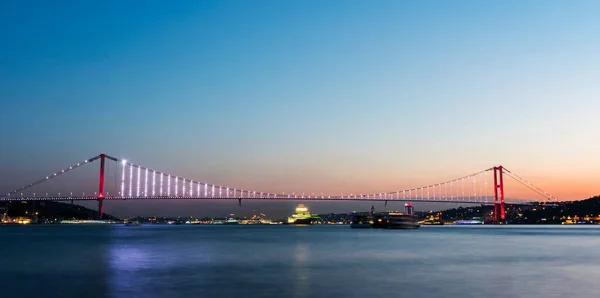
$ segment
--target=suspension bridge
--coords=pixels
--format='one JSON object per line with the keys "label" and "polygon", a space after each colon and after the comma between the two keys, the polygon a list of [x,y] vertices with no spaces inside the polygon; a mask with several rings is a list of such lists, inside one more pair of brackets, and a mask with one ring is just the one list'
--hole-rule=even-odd
{"label": "suspension bridge", "polygon": [[[496,222],[503,222],[505,218],[505,204],[517,204],[513,202],[505,202],[504,176],[511,178],[534,192],[547,202],[560,202],[557,198],[544,191],[529,181],[521,177],[502,166],[494,166],[466,176],[420,187],[377,193],[361,194],[317,195],[292,192],[288,193],[277,193],[244,189],[213,184],[166,173],[107,155],[103,153],[55,172],[36,181],[10,191],[0,197],[0,201],[68,201],[93,200],[98,201],[98,215],[102,219],[104,200],[199,200],[203,199],[238,200],[239,204],[244,200],[297,200],[328,201],[386,201],[398,201],[455,203],[494,204],[494,217]],[[72,192],[65,192],[52,195],[47,192],[31,192],[32,189],[62,175],[93,163],[99,161],[98,191],[83,193],[79,195]],[[105,191],[105,169],[108,162],[116,163],[120,171],[118,189],[113,192]],[[491,184],[491,195],[487,194]]]}

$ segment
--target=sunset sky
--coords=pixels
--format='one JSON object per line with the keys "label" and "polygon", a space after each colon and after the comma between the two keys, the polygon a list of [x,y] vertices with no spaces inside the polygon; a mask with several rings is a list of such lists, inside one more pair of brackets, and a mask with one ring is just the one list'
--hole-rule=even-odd
{"label": "sunset sky", "polygon": [[[583,199],[600,193],[600,1],[349,1],[7,1],[0,1],[0,114],[0,191],[4,193],[101,152],[191,179],[230,186],[273,192],[361,193],[392,191],[437,183],[502,164],[560,199]],[[235,203],[195,202],[138,202],[107,204],[107,211],[119,215],[139,214],[227,213],[236,208]],[[313,205],[311,212],[344,212],[366,204],[341,203]],[[248,209],[291,210],[286,203],[252,203]],[[510,198],[536,198],[535,194],[516,186],[505,191]],[[98,183],[92,179],[86,183],[93,189]]]}

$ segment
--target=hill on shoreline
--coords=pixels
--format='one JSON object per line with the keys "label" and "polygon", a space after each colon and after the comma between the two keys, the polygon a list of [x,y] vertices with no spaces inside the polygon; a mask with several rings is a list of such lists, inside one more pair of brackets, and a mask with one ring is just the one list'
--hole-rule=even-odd
{"label": "hill on shoreline", "polygon": [[[53,201],[11,201],[9,202],[0,202],[0,208],[4,209],[9,217],[27,217],[31,218],[36,217],[39,219],[77,219],[81,220],[88,219],[90,220],[97,219],[98,213],[96,210],[92,210],[80,205]],[[119,219],[107,213],[103,214],[103,219],[110,220],[117,220]],[[1,211],[0,214],[5,212]]]}
{"label": "hill on shoreline", "polygon": [[[516,224],[561,224],[565,219],[576,217],[580,218],[589,217],[600,217],[600,196],[595,196],[584,200],[565,202],[549,202],[539,203],[532,205],[506,205],[506,217],[507,223]],[[494,205],[478,205],[480,206],[462,207],[454,208],[441,211],[435,211],[430,213],[441,213],[443,220],[454,220],[469,219],[477,217],[490,222],[493,218]]]}

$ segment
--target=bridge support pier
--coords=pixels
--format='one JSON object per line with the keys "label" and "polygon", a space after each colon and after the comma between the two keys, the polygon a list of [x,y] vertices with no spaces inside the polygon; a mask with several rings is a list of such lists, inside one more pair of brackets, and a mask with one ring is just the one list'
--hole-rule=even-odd
{"label": "bridge support pier", "polygon": [[[503,181],[503,166],[493,167],[494,173],[494,220],[496,224],[503,223],[505,222],[505,209]],[[500,190],[500,194],[498,193]]]}
{"label": "bridge support pier", "polygon": [[104,176],[105,160],[106,156],[103,152],[102,154],[100,154],[100,165],[99,186],[99,190],[97,198],[98,202],[98,219],[101,220],[103,216],[103,212],[104,190]]}

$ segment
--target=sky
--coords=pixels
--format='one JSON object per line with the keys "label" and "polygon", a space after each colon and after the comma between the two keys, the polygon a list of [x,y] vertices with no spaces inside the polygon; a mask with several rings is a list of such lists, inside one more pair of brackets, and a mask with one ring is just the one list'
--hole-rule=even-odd
{"label": "sky", "polygon": [[[0,2],[0,113],[0,191],[5,192],[101,152],[190,179],[270,192],[374,193],[430,185],[502,164],[556,197],[571,201],[599,194],[600,141],[598,137],[600,96],[600,2],[596,1],[267,1],[4,1]],[[239,210],[235,202],[159,202],[108,203],[106,211],[118,215],[246,213],[251,209],[290,213],[294,203],[255,202]],[[312,203],[312,212],[341,212],[370,207],[351,203]],[[517,187],[505,190],[509,198],[536,197],[531,193]],[[77,181],[78,175],[62,191],[68,191],[72,184],[97,186],[96,179]]]}

